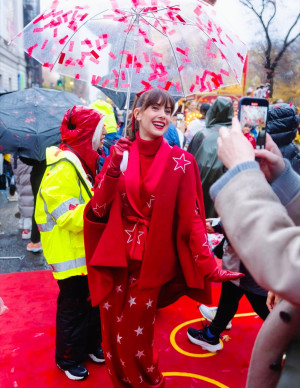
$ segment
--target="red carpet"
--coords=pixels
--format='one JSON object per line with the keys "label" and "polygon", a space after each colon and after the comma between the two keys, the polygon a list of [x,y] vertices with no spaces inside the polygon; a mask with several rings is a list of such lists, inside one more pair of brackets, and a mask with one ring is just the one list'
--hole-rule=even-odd
{"label": "red carpet", "polygon": [[[0,275],[0,295],[8,309],[0,318],[0,388],[71,388],[76,387],[87,388],[112,388],[105,366],[96,365],[89,361],[85,362],[90,374],[87,380],[80,382],[71,381],[56,367],[54,359],[55,333],[55,320],[56,300],[58,289],[50,271],[40,271],[36,272],[18,273]],[[161,310],[157,313],[155,342],[159,351],[160,363],[160,368],[166,377],[166,388],[182,387],[187,388],[205,388],[220,387],[241,388],[245,386],[250,357],[254,341],[262,322],[256,315],[246,315],[253,312],[248,302],[244,297],[241,301],[237,316],[232,320],[233,328],[223,333],[229,336],[223,350],[214,355],[205,352],[199,347],[188,342],[186,335],[187,326],[192,324],[187,321],[200,320],[200,314],[196,307],[196,303],[187,298],[181,298],[178,302],[167,308]],[[217,305],[220,291],[220,285],[214,285],[213,290],[214,305]],[[195,322],[192,326],[201,327],[201,322]]]}

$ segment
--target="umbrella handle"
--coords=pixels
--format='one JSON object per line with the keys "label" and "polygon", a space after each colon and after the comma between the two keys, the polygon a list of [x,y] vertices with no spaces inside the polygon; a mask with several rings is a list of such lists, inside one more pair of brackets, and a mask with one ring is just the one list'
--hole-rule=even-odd
{"label": "umbrella handle", "polygon": [[120,170],[121,172],[125,172],[127,168],[128,164],[128,160],[129,154],[127,150],[123,152],[123,156],[120,166]]}

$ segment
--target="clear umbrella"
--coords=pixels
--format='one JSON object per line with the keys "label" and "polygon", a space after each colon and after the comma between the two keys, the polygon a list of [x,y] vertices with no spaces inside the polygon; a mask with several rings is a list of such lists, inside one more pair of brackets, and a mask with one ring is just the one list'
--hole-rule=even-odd
{"label": "clear umbrella", "polygon": [[103,0],[99,1],[81,0],[54,0],[51,8],[36,17],[12,42],[25,49],[28,54],[38,60],[45,67],[65,75],[116,91],[126,91],[128,95],[155,87],[166,89],[174,96],[184,96],[201,92],[207,92],[220,87],[236,84],[240,82],[247,51],[246,47],[224,22],[223,17],[219,17],[213,7],[200,0]]}

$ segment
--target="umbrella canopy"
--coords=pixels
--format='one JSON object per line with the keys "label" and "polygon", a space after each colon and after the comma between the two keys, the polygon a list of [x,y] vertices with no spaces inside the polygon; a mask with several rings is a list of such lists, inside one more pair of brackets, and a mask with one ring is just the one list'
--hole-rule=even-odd
{"label": "umbrella canopy", "polygon": [[45,159],[45,151],[46,147],[60,143],[60,133],[59,129],[63,118],[66,111],[75,105],[83,105],[80,99],[71,93],[49,89],[33,88],[35,89],[27,89],[6,94],[0,96],[0,153],[16,153],[21,156],[41,161]]}
{"label": "umbrella canopy", "polygon": [[155,87],[166,89],[174,96],[184,96],[201,92],[207,92],[220,87],[240,82],[247,51],[246,47],[224,22],[222,14],[219,19],[214,8],[201,0],[103,0],[99,1],[81,0],[54,0],[50,9],[37,16],[13,41],[46,67],[72,77],[90,82],[96,85],[116,91],[128,91],[128,95]]}

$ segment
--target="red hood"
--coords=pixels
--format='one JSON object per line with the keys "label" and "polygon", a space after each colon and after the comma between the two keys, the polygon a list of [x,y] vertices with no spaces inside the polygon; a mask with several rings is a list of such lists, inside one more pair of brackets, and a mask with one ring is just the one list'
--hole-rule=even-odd
{"label": "red hood", "polygon": [[[102,114],[95,110],[84,106],[73,106],[70,120],[72,124],[77,126],[75,129],[68,129],[69,117],[69,109],[65,114],[60,129],[62,142],[59,149],[70,150],[64,143],[65,143],[74,149],[84,161],[87,165],[95,178],[97,162],[99,157],[97,152],[92,149],[92,140],[94,132],[99,122],[103,116]],[[83,167],[86,169],[83,163]]]}

